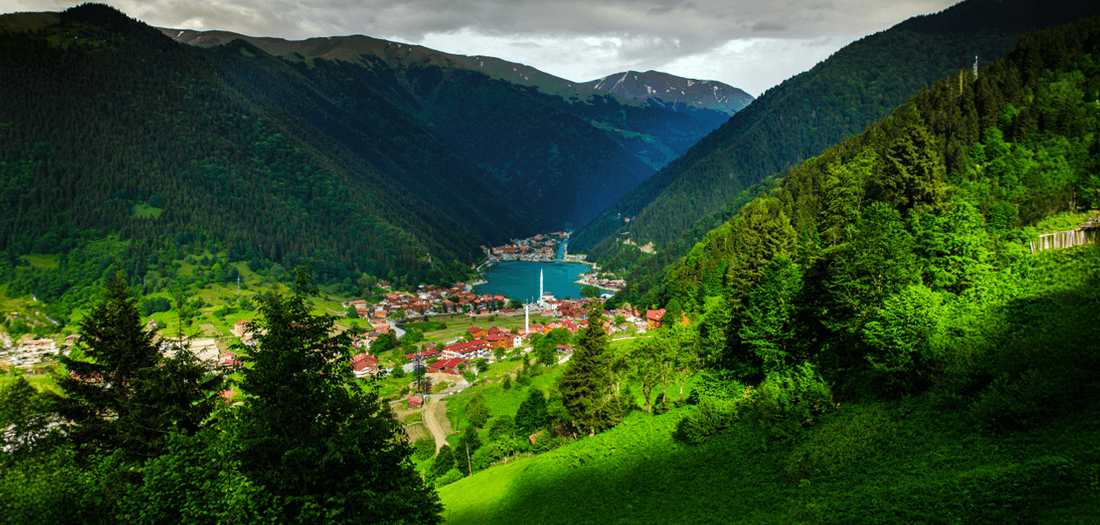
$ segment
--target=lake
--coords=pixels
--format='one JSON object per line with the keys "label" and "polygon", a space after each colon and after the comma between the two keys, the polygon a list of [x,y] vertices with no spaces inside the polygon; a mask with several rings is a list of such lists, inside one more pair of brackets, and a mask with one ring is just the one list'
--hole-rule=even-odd
{"label": "lake", "polygon": [[488,269],[485,274],[486,284],[476,286],[475,292],[479,294],[496,294],[503,295],[522,302],[536,302],[539,291],[539,271],[543,270],[543,286],[545,291],[552,293],[559,299],[571,298],[576,299],[581,297],[580,292],[581,285],[574,283],[580,275],[590,270],[588,265],[576,263],[544,263],[515,261],[501,263]]}

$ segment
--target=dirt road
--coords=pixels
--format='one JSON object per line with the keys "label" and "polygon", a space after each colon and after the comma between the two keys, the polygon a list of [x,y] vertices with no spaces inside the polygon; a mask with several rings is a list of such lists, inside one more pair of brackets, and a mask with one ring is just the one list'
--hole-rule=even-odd
{"label": "dirt road", "polygon": [[437,397],[433,396],[429,400],[424,413],[424,422],[435,441],[437,452],[446,442],[446,436],[452,433],[450,423],[446,416],[446,402]]}

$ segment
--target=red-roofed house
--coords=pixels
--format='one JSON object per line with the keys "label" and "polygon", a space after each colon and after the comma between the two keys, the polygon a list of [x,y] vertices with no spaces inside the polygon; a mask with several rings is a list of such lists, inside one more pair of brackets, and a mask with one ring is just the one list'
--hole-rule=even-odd
{"label": "red-roofed house", "polygon": [[664,308],[656,310],[647,310],[646,315],[647,326],[649,330],[654,330],[660,327],[664,315],[666,311]]}
{"label": "red-roofed house", "polygon": [[221,368],[226,368],[235,369],[243,364],[243,362],[237,360],[237,354],[230,352],[226,352],[221,355],[220,359],[216,365]]}
{"label": "red-roofed house", "polygon": [[493,356],[487,340],[475,340],[470,342],[458,343],[446,347],[442,352],[442,358],[451,358],[460,357],[466,359],[487,358]]}
{"label": "red-roofed house", "polygon": [[[426,360],[431,358],[440,354],[440,352],[436,350],[421,350],[421,356]],[[405,354],[406,361],[414,361],[416,358],[416,353]]]}
{"label": "red-roofed house", "polygon": [[468,360],[456,357],[436,362],[430,365],[428,372],[431,373],[445,373],[455,375],[461,375],[459,370],[462,365],[468,362]]}
{"label": "red-roofed house", "polygon": [[378,370],[378,359],[375,357],[365,353],[361,353],[354,356],[351,361],[351,365],[355,375],[357,378],[375,374]]}
{"label": "red-roofed house", "polygon": [[479,339],[484,337],[488,335],[488,332],[484,329],[476,327],[471,327],[468,331],[473,339]]}
{"label": "red-roofed house", "polygon": [[489,336],[485,339],[488,343],[490,348],[512,348],[513,344],[513,339],[510,334],[499,333]]}
{"label": "red-roofed house", "polygon": [[244,338],[247,334],[251,334],[251,325],[249,321],[242,320],[235,323],[233,331],[234,335],[239,338]]}

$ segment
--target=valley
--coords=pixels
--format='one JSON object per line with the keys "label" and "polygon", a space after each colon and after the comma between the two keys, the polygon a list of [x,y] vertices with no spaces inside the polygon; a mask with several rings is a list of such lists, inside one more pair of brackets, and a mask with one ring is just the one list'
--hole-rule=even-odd
{"label": "valley", "polygon": [[[0,523],[75,523],[1090,523],[1099,521],[1100,322],[1100,7],[1068,2],[966,0],[861,38],[754,99],[734,86],[628,65],[588,82],[568,80],[523,64],[360,35],[292,39],[152,26],[105,4],[85,4],[57,13],[0,13],[0,77],[0,122]],[[784,24],[757,20],[751,31],[783,31]],[[646,14],[672,21],[672,9]]]}

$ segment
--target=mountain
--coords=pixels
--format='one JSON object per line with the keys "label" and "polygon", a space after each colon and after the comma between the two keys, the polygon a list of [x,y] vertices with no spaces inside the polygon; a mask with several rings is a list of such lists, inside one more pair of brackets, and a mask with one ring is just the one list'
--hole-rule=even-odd
{"label": "mountain", "polygon": [[753,100],[752,96],[739,89],[717,81],[693,80],[651,70],[643,73],[629,71],[612,75],[582,84],[596,90],[612,94],[658,107],[689,114],[699,119],[712,121],[717,125],[724,123],[729,117],[748,106]]}
{"label": "mountain", "polygon": [[[338,63],[326,61],[295,65],[241,42],[209,50],[178,44],[154,29],[105,6],[89,4],[51,16],[5,15],[0,26],[22,28],[0,33],[0,76],[21,81],[0,83],[0,269],[13,292],[35,293],[40,300],[76,305],[89,295],[83,290],[114,265],[156,290],[169,286],[181,268],[200,264],[210,280],[222,280],[233,262],[246,262],[253,270],[311,264],[324,283],[351,286],[364,273],[404,284],[452,282],[466,277],[482,246],[535,232],[546,223],[499,190],[486,172],[444,139],[382,94],[385,83],[348,82]],[[57,264],[50,268],[24,264],[29,254],[51,254]]]}
{"label": "mountain", "polygon": [[222,31],[161,30],[177,41],[209,49],[239,40],[289,62],[303,75],[312,76],[311,64],[318,60],[334,63],[347,78],[370,84],[397,106],[418,118],[422,126],[432,129],[492,176],[493,183],[505,194],[547,218],[554,228],[584,223],[620,198],[726,120],[716,113],[698,107],[686,112],[674,105],[655,105],[613,95],[518,64],[489,57],[452,55],[425,48],[358,35],[307,39],[298,41],[248,36]]}
{"label": "mountain", "polygon": [[[466,464],[473,474],[436,478],[450,524],[761,523],[1097,523],[1096,486],[1085,484],[1100,468],[1100,385],[1094,373],[1099,368],[1100,231],[1100,16],[1025,35],[1007,55],[977,73],[965,69],[937,81],[858,134],[787,171],[699,244],[665,276],[665,300],[691,312],[691,324],[673,323],[611,350],[603,349],[605,385],[587,406],[650,406],[645,375],[699,362],[684,404],[665,401],[668,412],[658,415],[628,408],[605,412],[606,432],[568,441],[562,437],[576,420],[565,412],[536,439],[533,458],[504,444],[503,431],[530,413],[500,384],[481,387],[484,404],[495,408],[486,440],[463,438],[476,453]],[[535,376],[551,397],[570,399],[547,375],[565,377],[577,367],[574,360]],[[459,414],[475,402],[451,397],[449,412]],[[1082,245],[1041,243],[1059,237]],[[653,351],[654,340],[670,350]]]}
{"label": "mountain", "polygon": [[[1066,1],[1042,2],[1035,0],[968,0],[935,14],[911,18],[891,28],[852,43],[809,70],[774,87],[674,161],[592,221],[578,229],[571,241],[571,250],[588,251],[591,259],[603,262],[651,242],[659,250],[692,228],[697,221],[718,213],[727,218],[737,211],[726,208],[741,192],[771,175],[816,155],[846,137],[858,133],[924,87],[949,74],[972,67],[976,57],[984,64],[1004,54],[1024,32],[1063,23],[1100,12],[1096,4]],[[699,236],[681,243],[681,249],[689,249]],[[722,220],[708,220],[712,226]]]}

